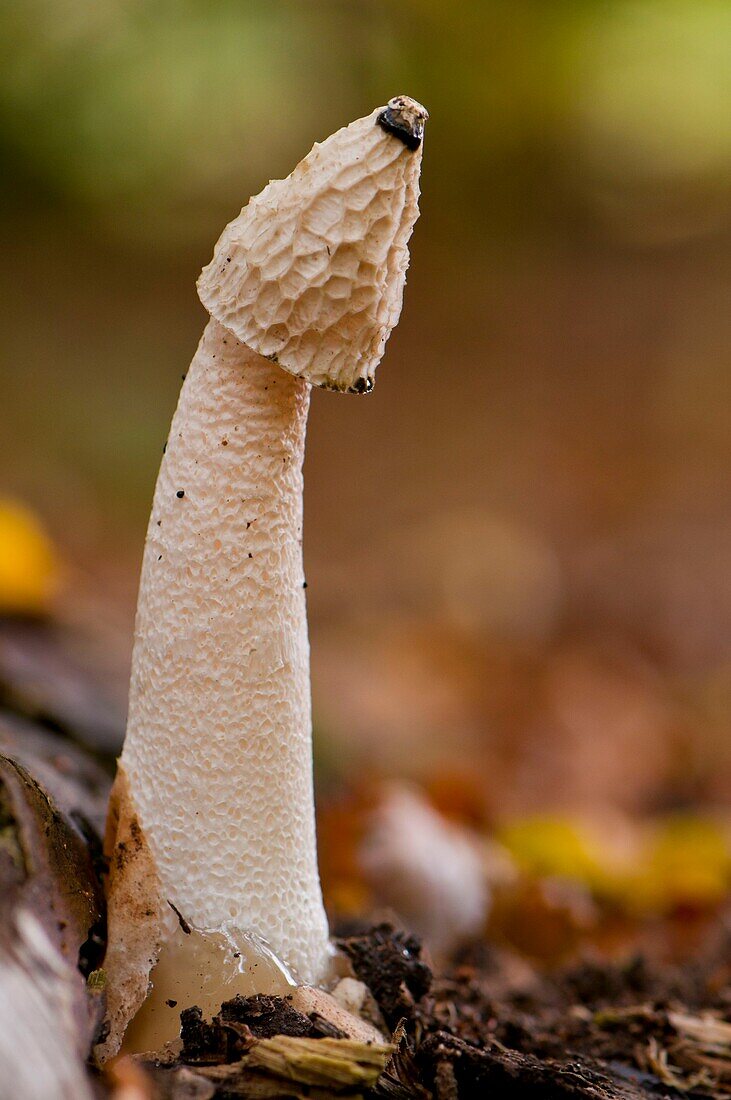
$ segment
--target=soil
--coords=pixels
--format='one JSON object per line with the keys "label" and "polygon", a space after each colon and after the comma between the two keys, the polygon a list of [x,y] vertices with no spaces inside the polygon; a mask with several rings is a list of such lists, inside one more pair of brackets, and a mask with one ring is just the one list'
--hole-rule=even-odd
{"label": "soil", "polygon": [[370,1100],[465,1100],[486,1097],[496,1100],[569,1100],[627,1100],[731,1096],[731,1034],[726,943],[721,941],[704,962],[673,970],[654,970],[638,956],[621,965],[590,961],[542,977],[514,957],[479,944],[465,952],[441,976],[433,976],[416,938],[385,924],[339,940],[356,976],[369,987],[392,1037],[385,1068],[366,1089],[349,1089],[334,1080],[329,1088],[323,1078],[315,1089],[296,1079],[251,1069],[245,1057],[255,1040],[281,1035],[303,1040],[337,1036],[323,1021],[301,1015],[279,997],[234,998],[213,1022],[206,1023],[195,1008],[183,1012],[183,1051],[173,1065],[147,1064],[163,1096],[224,1100],[231,1097],[362,1095]]}

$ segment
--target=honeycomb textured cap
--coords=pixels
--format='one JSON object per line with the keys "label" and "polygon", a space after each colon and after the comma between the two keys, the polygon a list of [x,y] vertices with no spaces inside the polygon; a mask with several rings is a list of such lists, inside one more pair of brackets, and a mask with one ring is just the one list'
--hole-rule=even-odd
{"label": "honeycomb textured cap", "polygon": [[428,114],[417,102],[402,95],[317,144],[286,179],[273,181],[226,227],[198,281],[198,293],[208,312],[253,350],[314,385],[343,392],[368,393],[387,340],[400,315],[408,260],[408,242],[417,218],[423,127]]}

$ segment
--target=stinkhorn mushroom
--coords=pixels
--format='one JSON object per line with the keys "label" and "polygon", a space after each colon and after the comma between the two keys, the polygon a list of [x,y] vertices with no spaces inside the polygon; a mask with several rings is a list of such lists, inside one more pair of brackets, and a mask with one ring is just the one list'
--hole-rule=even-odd
{"label": "stinkhorn mushroom", "polygon": [[[161,466],[146,540],[138,602],[126,737],[112,800],[107,841],[109,857],[109,943],[106,960],[109,1035],[99,1052],[102,1059],[116,1050],[130,1020],[147,998],[150,973],[156,1001],[179,1011],[187,1003],[217,1004],[240,989],[239,978],[257,957],[270,983],[278,965],[283,979],[320,983],[329,971],[329,938],[317,867],[312,771],[309,654],[302,555],[302,468],[311,385],[353,394],[369,392],[388,337],[399,318],[408,259],[407,244],[418,214],[421,149],[426,110],[409,97],[398,97],[315,146],[288,178],[271,182],[225,229],[197,286],[210,318],[183,386]],[[148,1049],[165,1035],[145,1025],[136,1048]],[[175,1035],[178,1013],[168,1009]]]}

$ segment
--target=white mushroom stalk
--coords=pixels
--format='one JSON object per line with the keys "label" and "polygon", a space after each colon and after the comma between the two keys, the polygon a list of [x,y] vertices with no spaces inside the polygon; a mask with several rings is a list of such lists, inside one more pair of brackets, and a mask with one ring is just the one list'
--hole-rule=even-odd
{"label": "white mushroom stalk", "polygon": [[[309,654],[302,556],[302,465],[311,385],[357,394],[369,391],[387,339],[399,317],[408,258],[407,243],[417,217],[424,108],[402,96],[315,146],[287,179],[270,183],[226,229],[198,283],[199,296],[211,316],[183,386],[159,474],[144,552],[137,614],[127,730],[110,816],[109,945],[106,961],[110,1033],[101,1057],[117,1049],[128,1022],[147,997],[150,970],[161,961],[151,980],[177,1009],[164,970],[165,951],[179,952],[188,927],[202,933],[205,947],[177,954],[169,972],[200,964],[213,1003],[235,992],[225,971],[252,943],[281,960],[281,973],[308,983],[322,982],[329,968],[329,939],[317,868],[312,772]],[[192,974],[189,1003],[199,1003]]]}

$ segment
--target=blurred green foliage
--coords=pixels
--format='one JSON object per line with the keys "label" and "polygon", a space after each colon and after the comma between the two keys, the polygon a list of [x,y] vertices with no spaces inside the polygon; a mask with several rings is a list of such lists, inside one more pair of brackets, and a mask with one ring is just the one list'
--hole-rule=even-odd
{"label": "blurred green foliage", "polygon": [[113,237],[160,246],[207,242],[233,207],[274,174],[284,174],[313,141],[400,91],[420,97],[432,112],[427,200],[431,219],[447,233],[470,221],[470,233],[506,224],[512,233],[523,224],[581,210],[598,224],[618,221],[631,235],[692,233],[728,215],[731,168],[731,7],[723,0],[461,0],[450,5],[430,0],[327,2],[240,0],[6,0],[0,8],[0,148],[5,192],[62,203]]}

